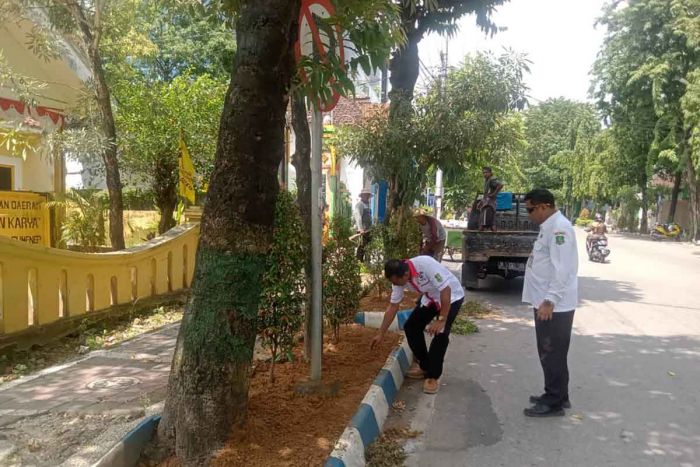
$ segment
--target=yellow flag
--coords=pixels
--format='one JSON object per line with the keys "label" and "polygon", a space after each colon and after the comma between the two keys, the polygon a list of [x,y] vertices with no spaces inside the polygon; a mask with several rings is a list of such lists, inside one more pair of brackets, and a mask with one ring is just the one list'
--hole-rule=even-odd
{"label": "yellow flag", "polygon": [[181,130],[179,144],[180,148],[179,167],[179,195],[183,198],[187,199],[190,203],[195,204],[195,195],[194,182],[195,172],[189,151],[186,145],[182,131]]}

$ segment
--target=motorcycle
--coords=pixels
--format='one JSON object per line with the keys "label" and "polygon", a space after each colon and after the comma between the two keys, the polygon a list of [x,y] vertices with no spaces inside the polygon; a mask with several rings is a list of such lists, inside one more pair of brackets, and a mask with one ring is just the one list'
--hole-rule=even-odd
{"label": "motorcycle", "polygon": [[666,240],[670,240],[681,241],[683,232],[683,230],[680,225],[676,223],[664,224],[657,223],[653,230],[650,233],[651,239],[657,241]]}
{"label": "motorcycle", "polygon": [[587,251],[590,261],[604,263],[607,257],[610,253],[610,249],[608,247],[608,242],[607,238],[603,237],[598,237],[590,240],[587,244]]}

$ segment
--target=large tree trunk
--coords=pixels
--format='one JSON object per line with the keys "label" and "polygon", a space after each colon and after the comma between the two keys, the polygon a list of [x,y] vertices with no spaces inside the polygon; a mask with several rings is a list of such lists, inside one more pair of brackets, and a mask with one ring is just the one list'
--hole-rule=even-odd
{"label": "large tree trunk", "polygon": [[390,101],[389,120],[395,120],[402,117],[410,116],[413,112],[412,104],[415,87],[419,74],[420,61],[419,63],[418,45],[422,36],[415,33],[408,33],[407,42],[404,47],[394,52],[389,65],[390,73],[391,90],[389,94]]}
{"label": "large tree trunk", "polygon": [[178,170],[176,158],[170,158],[164,155],[159,158],[154,170],[152,187],[154,194],[156,205],[160,213],[160,219],[158,227],[158,233],[162,234],[174,227],[176,223],[173,214],[178,204],[177,191],[178,180],[176,175]]}
{"label": "large tree trunk", "polygon": [[[398,124],[401,120],[411,118],[414,111],[412,102],[416,83],[419,75],[419,63],[418,44],[423,36],[414,29],[415,18],[409,15],[406,8],[404,8],[404,25],[407,32],[407,41],[403,48],[396,50],[393,54],[389,64],[391,89],[389,93],[390,104],[389,113],[389,125]],[[386,213],[384,222],[388,225],[396,210],[406,202],[405,197],[406,189],[402,185],[399,178],[395,176],[389,183],[389,193]]]}
{"label": "large tree trunk", "polygon": [[244,0],[239,3],[236,31],[238,48],[234,59],[232,76],[222,114],[215,166],[203,216],[191,297],[181,324],[172,365],[165,408],[159,428],[159,441],[174,441],[177,457],[183,466],[207,465],[215,451],[222,447],[234,427],[240,426],[245,420],[248,400],[249,374],[255,339],[260,292],[266,257],[272,238],[275,203],[279,189],[277,171],[284,154],[284,124],[291,78],[295,68],[293,55],[299,0]]}
{"label": "large tree trunk", "polygon": [[674,183],[671,195],[671,203],[669,209],[669,213],[667,219],[667,223],[671,223],[674,222],[680,190],[683,171],[679,171],[674,174]]}
{"label": "large tree trunk", "polygon": [[297,201],[307,242],[307,264],[305,265],[306,289],[304,340],[305,357],[310,359],[311,351],[311,300],[312,278],[311,237],[311,143],[307,110],[303,96],[293,95],[291,107],[292,115],[292,125],[295,135],[295,152],[291,159],[296,172]]}

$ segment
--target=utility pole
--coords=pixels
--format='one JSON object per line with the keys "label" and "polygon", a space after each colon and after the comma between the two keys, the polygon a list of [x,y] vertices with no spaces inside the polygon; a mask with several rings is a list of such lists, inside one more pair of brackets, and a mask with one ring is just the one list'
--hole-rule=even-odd
{"label": "utility pole", "polygon": [[323,222],[321,181],[322,171],[322,160],[323,118],[322,113],[313,103],[309,106],[313,108],[311,126],[311,212],[312,274],[311,323],[311,368],[310,381],[319,383],[321,379],[322,355],[322,230]]}
{"label": "utility pole", "polygon": [[[435,206],[434,211],[435,217],[439,219],[442,215],[443,199],[444,190],[443,187],[443,171],[439,166],[436,172],[435,191]],[[445,47],[444,52],[441,52],[441,64],[440,87],[440,91],[443,103],[445,105],[446,88],[447,84],[448,60],[448,42],[449,40],[446,36],[445,41]]]}

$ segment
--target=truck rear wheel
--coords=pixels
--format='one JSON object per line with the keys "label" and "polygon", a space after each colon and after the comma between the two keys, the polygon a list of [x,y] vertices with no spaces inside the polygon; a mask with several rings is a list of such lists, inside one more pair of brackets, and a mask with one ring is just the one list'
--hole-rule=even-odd
{"label": "truck rear wheel", "polygon": [[478,273],[479,268],[478,263],[473,262],[469,261],[464,261],[462,267],[462,285],[466,288],[472,290],[477,289],[479,284]]}

